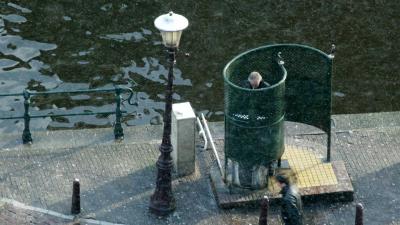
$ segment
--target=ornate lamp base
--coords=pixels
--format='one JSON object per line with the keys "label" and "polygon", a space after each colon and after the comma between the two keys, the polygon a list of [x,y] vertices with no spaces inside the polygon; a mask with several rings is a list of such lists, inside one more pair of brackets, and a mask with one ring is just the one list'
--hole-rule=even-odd
{"label": "ornate lamp base", "polygon": [[151,199],[149,209],[151,212],[152,213],[159,216],[166,216],[168,215],[176,209],[175,199],[172,196],[172,199],[168,200],[161,198],[162,199],[158,198],[160,196],[157,196],[153,195]]}

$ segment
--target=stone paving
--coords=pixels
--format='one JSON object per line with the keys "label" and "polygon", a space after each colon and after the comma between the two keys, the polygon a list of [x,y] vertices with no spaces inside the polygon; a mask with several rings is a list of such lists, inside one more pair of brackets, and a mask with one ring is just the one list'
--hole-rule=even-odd
{"label": "stone paving", "polygon": [[[20,134],[1,134],[0,147],[0,197],[12,199],[36,207],[47,209],[69,215],[73,178],[79,178],[81,182],[82,217],[123,224],[219,224],[223,225],[258,224],[259,208],[249,208],[222,210],[217,207],[209,182],[209,167],[213,161],[213,157],[208,150],[202,152],[201,147],[202,142],[198,141],[196,173],[184,178],[174,179],[173,188],[177,204],[177,210],[167,218],[158,218],[148,212],[148,201],[154,189],[156,172],[155,163],[157,159],[161,126],[127,127],[125,141],[118,143],[112,142],[112,129],[102,129],[79,131],[58,131],[33,133],[35,143],[31,146],[21,146],[18,142]],[[339,115],[334,117],[332,158],[344,160],[355,190],[355,201],[351,203],[310,203],[305,205],[306,224],[354,224],[355,203],[360,202],[365,205],[365,224],[388,225],[400,224],[400,112],[352,115]],[[287,135],[320,146],[324,144],[324,134],[307,126],[288,123]],[[217,140],[222,137],[223,123],[211,123],[211,129]],[[269,224],[280,224],[278,207],[271,207]],[[4,210],[0,217],[4,219]]]}
{"label": "stone paving", "polygon": [[2,204],[0,207],[0,224],[5,225],[16,225],[16,224],[20,225],[24,224],[45,225],[56,225],[73,224],[70,220],[63,218],[48,215],[38,212],[26,210],[14,206],[9,204]]}
{"label": "stone paving", "polygon": [[100,225],[119,225],[121,224],[109,223],[104,221],[100,221],[91,219],[83,219],[78,216],[68,215],[64,215],[50,210],[46,210],[41,208],[37,208],[23,204],[14,200],[8,199],[0,199],[0,224],[3,225],[36,225]]}

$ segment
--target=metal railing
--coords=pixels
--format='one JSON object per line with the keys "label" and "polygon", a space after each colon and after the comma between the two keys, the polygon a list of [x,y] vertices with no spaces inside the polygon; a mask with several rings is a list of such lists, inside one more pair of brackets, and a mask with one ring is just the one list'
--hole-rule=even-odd
{"label": "metal railing", "polygon": [[[121,123],[122,114],[127,112],[121,110],[121,104],[126,101],[131,105],[138,104],[131,102],[134,93],[132,89],[125,87],[115,86],[114,88],[92,89],[83,90],[63,91],[47,91],[41,92],[31,91],[26,89],[21,93],[0,93],[0,97],[17,96],[23,96],[24,100],[24,112],[23,116],[0,116],[0,120],[9,119],[24,119],[24,128],[22,136],[22,140],[23,144],[27,144],[33,142],[32,136],[30,130],[30,119],[34,118],[55,117],[66,116],[91,115],[110,114],[115,114],[116,118],[114,128],[114,135],[116,140],[123,139],[124,135],[123,130]],[[116,107],[115,111],[95,112],[69,113],[53,113],[51,112],[46,114],[30,115],[29,109],[30,105],[30,100],[32,96],[43,96],[57,94],[72,94],[95,93],[105,93],[107,92],[115,92],[115,99]],[[121,93],[127,92],[131,93],[127,99],[122,99]]]}
{"label": "metal railing", "polygon": [[206,120],[203,113],[201,113],[201,120],[203,123],[204,124],[201,123],[199,118],[197,116],[197,122],[200,130],[199,135],[203,137],[204,141],[204,146],[203,150],[206,150],[208,147],[208,143],[210,143],[212,149],[219,169],[222,177],[225,175],[223,169],[217,150],[215,146],[214,141],[213,139]]}

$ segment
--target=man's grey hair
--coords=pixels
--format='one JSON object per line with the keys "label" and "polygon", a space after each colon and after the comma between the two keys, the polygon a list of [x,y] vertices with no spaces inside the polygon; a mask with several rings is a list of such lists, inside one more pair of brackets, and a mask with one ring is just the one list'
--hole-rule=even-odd
{"label": "man's grey hair", "polygon": [[262,79],[262,77],[259,72],[254,71],[252,72],[251,72],[248,78],[249,81],[254,81],[252,80],[257,81],[261,81]]}

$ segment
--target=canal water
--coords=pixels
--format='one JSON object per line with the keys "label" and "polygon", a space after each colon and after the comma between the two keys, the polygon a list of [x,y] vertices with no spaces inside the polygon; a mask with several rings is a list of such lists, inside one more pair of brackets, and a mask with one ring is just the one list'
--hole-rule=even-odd
{"label": "canal water", "polygon": [[[190,24],[183,34],[175,72],[175,84],[173,97],[175,102],[189,101],[198,112],[203,112],[211,120],[223,120],[223,87],[222,70],[226,63],[236,55],[248,49],[271,43],[297,43],[309,45],[329,53],[332,42],[338,46],[334,66],[333,89],[333,110],[334,114],[391,111],[400,110],[399,46],[400,34],[400,1],[378,0],[345,0],[329,1],[309,0],[295,1],[225,0],[221,1],[209,0],[196,1],[122,0],[106,1],[88,0],[39,0],[9,1],[0,1],[0,93],[20,92],[25,88],[38,91],[72,90],[94,88],[109,88],[116,84],[132,87],[137,94],[137,106],[124,105],[128,113],[124,119],[125,125],[160,124],[164,106],[164,93],[167,71],[161,37],[153,24],[154,18],[171,10],[187,17]],[[31,114],[57,112],[69,113],[111,111],[115,108],[113,94],[80,94],[33,97]],[[107,127],[113,125],[114,115],[106,116],[85,116],[32,119],[32,129],[59,129],[89,127]],[[0,115],[23,115],[23,97],[0,97]],[[23,129],[22,120],[0,120],[0,131],[6,132]]]}

